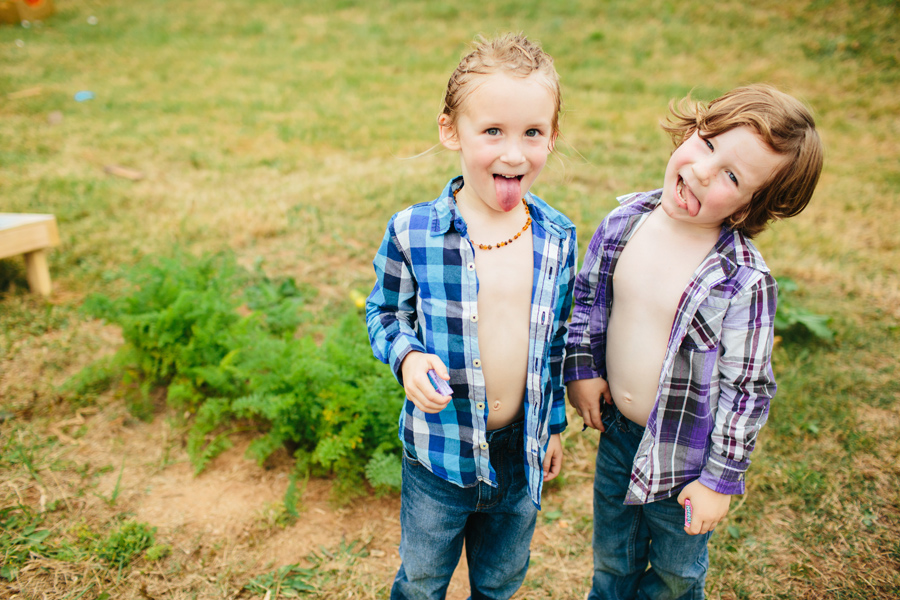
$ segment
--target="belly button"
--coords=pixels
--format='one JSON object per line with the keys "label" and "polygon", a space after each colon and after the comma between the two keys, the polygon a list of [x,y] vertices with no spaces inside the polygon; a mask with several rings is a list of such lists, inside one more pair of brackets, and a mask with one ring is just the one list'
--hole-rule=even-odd
{"label": "belly button", "polygon": [[498,401],[495,401],[493,405],[493,408],[495,411],[500,409],[501,405],[501,403],[498,399]]}

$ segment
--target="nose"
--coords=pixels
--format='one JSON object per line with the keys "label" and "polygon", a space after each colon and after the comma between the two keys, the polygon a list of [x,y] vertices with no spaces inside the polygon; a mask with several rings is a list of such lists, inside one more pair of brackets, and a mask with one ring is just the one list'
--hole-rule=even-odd
{"label": "nose", "polygon": [[512,165],[517,165],[521,164],[526,160],[520,144],[518,140],[511,140],[506,143],[501,159],[506,163]]}
{"label": "nose", "polygon": [[691,167],[694,176],[701,185],[708,185],[712,175],[712,166],[706,161],[701,160],[693,163]]}

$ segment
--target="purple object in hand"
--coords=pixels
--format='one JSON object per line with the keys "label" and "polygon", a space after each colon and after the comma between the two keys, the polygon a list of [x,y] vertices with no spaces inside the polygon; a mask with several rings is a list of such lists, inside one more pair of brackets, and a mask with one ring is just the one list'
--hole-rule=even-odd
{"label": "purple object in hand", "polygon": [[434,369],[429,369],[428,374],[434,386],[439,393],[445,396],[452,396],[452,390],[448,383],[438,376]]}

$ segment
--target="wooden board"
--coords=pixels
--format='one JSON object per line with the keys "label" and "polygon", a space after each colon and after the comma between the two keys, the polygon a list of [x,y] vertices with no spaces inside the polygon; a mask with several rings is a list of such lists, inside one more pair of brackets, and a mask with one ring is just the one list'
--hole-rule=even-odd
{"label": "wooden board", "polygon": [[59,245],[60,241],[55,216],[44,214],[0,213],[0,259],[23,254],[26,264],[26,273],[31,291],[48,297],[52,289],[46,255],[47,248]]}

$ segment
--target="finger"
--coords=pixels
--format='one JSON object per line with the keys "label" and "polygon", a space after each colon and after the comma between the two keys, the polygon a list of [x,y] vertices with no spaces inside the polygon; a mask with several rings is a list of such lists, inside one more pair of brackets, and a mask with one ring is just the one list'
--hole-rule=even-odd
{"label": "finger", "polygon": [[560,473],[562,461],[560,457],[555,454],[551,456],[549,461],[545,461],[543,477],[543,481],[549,481],[555,478]]}
{"label": "finger", "polygon": [[602,412],[597,408],[591,408],[587,413],[585,420],[586,424],[590,427],[596,429],[600,429],[602,426],[602,417],[601,419]]}
{"label": "finger", "polygon": [[432,390],[422,393],[423,403],[431,409],[431,412],[438,412],[447,406],[452,398],[449,396],[444,396]]}
{"label": "finger", "polygon": [[429,355],[428,366],[429,368],[434,370],[438,375],[440,377],[446,381],[450,379],[450,376],[448,371],[442,360],[438,357],[434,355]]}
{"label": "finger", "polygon": [[430,400],[421,398],[415,399],[411,398],[416,407],[424,412],[433,414],[442,411],[447,405],[447,403],[441,402],[434,402]]}
{"label": "finger", "polygon": [[417,383],[411,385],[407,393],[408,398],[413,402],[415,406],[424,412],[431,413],[439,412],[445,408],[452,398],[449,396],[443,396],[435,391],[429,379],[424,386]]}

